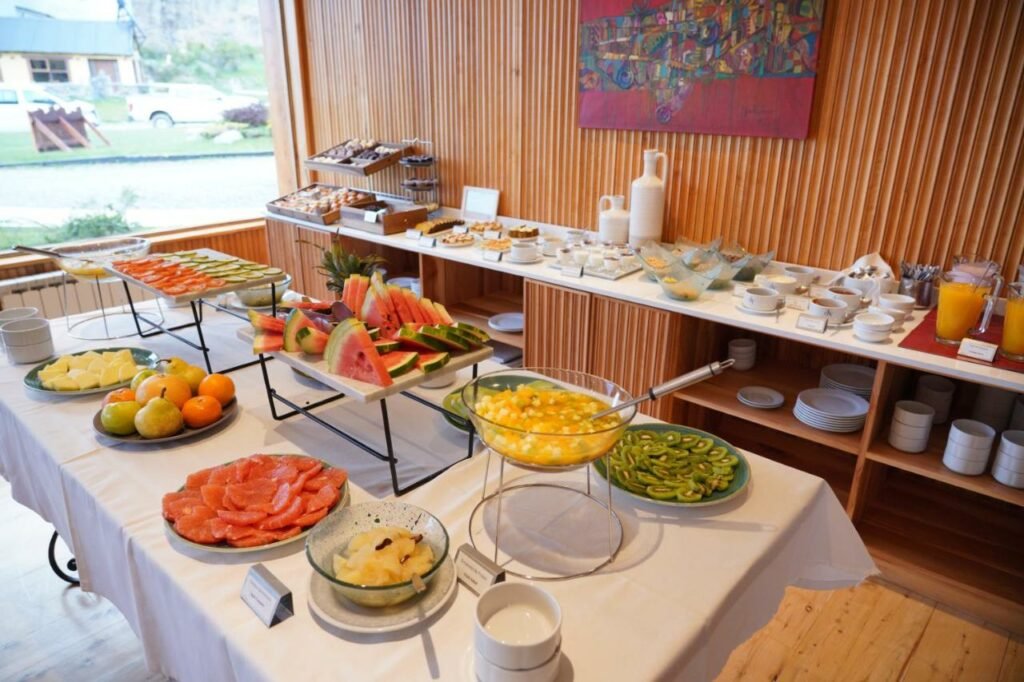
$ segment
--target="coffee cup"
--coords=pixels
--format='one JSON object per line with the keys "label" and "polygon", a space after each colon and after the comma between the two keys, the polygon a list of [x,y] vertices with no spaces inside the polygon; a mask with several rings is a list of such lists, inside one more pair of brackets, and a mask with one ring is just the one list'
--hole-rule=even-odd
{"label": "coffee cup", "polygon": [[557,259],[559,264],[565,266],[571,265],[573,262],[573,253],[571,249],[567,247],[562,247],[557,250]]}
{"label": "coffee cup", "polygon": [[751,310],[762,311],[773,311],[777,309],[780,298],[780,294],[773,289],[765,287],[751,287],[746,290],[743,297],[744,306]]}
{"label": "coffee cup", "polygon": [[774,289],[778,293],[784,295],[790,295],[795,293],[798,287],[798,281],[793,277],[786,275],[770,275],[758,274],[754,280],[757,285]]}
{"label": "coffee cup", "polygon": [[537,247],[535,243],[531,242],[514,242],[511,247],[511,254],[512,260],[527,261],[533,261],[537,256]]}
{"label": "coffee cup", "polygon": [[543,255],[548,257],[555,256],[564,243],[564,240],[556,237],[548,237],[543,238],[542,247],[541,246]]}
{"label": "coffee cup", "polygon": [[613,252],[606,252],[603,258],[604,269],[610,272],[616,272],[620,270],[621,260],[619,256]]}
{"label": "coffee cup", "polygon": [[593,269],[600,269],[603,265],[604,260],[603,253],[600,248],[593,248],[588,254],[587,267]]}
{"label": "coffee cup", "polygon": [[861,308],[863,294],[859,291],[848,287],[835,286],[827,288],[825,296],[834,299],[843,301],[850,310],[854,311]]}
{"label": "coffee cup", "polygon": [[575,248],[572,253],[573,259],[576,265],[581,267],[586,265],[589,257],[589,252],[584,248]]}
{"label": "coffee cup", "polygon": [[832,298],[814,298],[809,305],[808,311],[812,316],[821,317],[828,317],[832,323],[842,324],[846,318],[849,309],[847,305],[844,301]]}
{"label": "coffee cup", "polygon": [[786,265],[783,269],[784,274],[797,280],[799,286],[806,287],[813,283],[816,276],[816,272],[813,268],[797,265]]}

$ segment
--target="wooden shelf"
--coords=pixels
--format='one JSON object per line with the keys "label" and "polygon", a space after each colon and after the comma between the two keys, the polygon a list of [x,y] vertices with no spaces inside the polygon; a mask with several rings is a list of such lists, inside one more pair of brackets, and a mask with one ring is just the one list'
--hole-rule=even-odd
{"label": "wooden shelf", "polygon": [[937,481],[1019,506],[1024,507],[1024,490],[1014,488],[1001,484],[992,477],[989,471],[977,476],[969,476],[954,472],[943,465],[942,458],[948,436],[948,428],[933,429],[927,449],[923,452],[915,454],[899,451],[888,444],[886,434],[881,435],[868,449],[866,457],[871,460]]}
{"label": "wooden shelf", "polygon": [[[860,431],[846,434],[826,432],[807,425],[797,419],[792,412],[798,394],[803,390],[818,386],[820,371],[795,367],[781,367],[765,364],[744,372],[729,370],[719,376],[674,393],[675,398],[698,405],[852,454],[858,454],[862,435]],[[736,397],[737,392],[745,386],[763,386],[776,389],[784,395],[786,401],[784,405],[774,410],[752,408],[740,403]]]}
{"label": "wooden shelf", "polygon": [[484,330],[494,339],[521,349],[524,345],[524,335],[520,333],[514,334],[495,331],[488,326],[488,319],[495,314],[513,312],[523,313],[523,302],[521,296],[503,293],[495,293],[490,295],[468,299],[446,307],[453,319],[473,325]]}

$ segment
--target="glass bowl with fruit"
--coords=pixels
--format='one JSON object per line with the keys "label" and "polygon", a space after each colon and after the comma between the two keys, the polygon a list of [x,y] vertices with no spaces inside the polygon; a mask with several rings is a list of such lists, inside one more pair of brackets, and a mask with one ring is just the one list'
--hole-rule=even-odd
{"label": "glass bowl with fruit", "polygon": [[676,300],[691,301],[697,300],[716,280],[725,267],[724,263],[719,263],[703,271],[693,270],[679,263],[674,263],[667,272],[659,275],[657,281],[667,296]]}
{"label": "glass bowl with fruit", "polygon": [[615,383],[587,373],[555,368],[521,368],[484,374],[467,384],[462,391],[462,397],[473,425],[486,446],[519,466],[542,470],[575,468],[601,458],[614,446],[637,412],[634,406],[595,420],[590,417],[608,408],[630,400],[633,396]]}
{"label": "glass bowl with fruit", "polygon": [[57,260],[59,268],[76,277],[96,279],[110,276],[104,267],[116,261],[137,259],[147,255],[150,249],[150,240],[138,237],[127,237],[118,239],[57,247],[52,250],[60,256]]}

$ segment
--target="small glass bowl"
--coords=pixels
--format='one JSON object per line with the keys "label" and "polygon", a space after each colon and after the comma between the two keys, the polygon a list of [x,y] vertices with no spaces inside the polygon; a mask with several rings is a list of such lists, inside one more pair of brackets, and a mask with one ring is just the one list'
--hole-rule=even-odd
{"label": "small glass bowl", "polygon": [[727,287],[733,280],[737,273],[747,266],[751,258],[749,254],[738,260],[734,261],[727,258],[715,249],[709,250],[694,250],[683,256],[682,260],[683,264],[695,272],[704,273],[717,272],[715,279],[709,288],[718,289]]}
{"label": "small glass bowl", "polygon": [[587,373],[553,368],[523,368],[487,373],[468,383],[462,390],[463,401],[476,431],[485,445],[518,465],[540,470],[555,470],[572,468],[584,465],[605,455],[617,442],[636,413],[636,406],[619,411],[619,421],[612,426],[595,432],[570,434],[541,432],[499,424],[480,415],[477,411],[478,400],[508,390],[513,391],[523,385],[533,385],[539,389],[560,389],[589,395],[609,405],[617,405],[632,399],[631,395],[615,383]]}
{"label": "small glass bowl", "polygon": [[652,281],[657,281],[659,277],[670,273],[673,265],[678,260],[671,252],[655,242],[651,241],[644,244],[638,249],[633,250],[639,262],[645,273],[646,277]]}
{"label": "small glass bowl", "polygon": [[338,594],[361,606],[377,608],[397,605],[417,595],[412,580],[383,586],[371,586],[349,583],[335,578],[333,564],[334,556],[343,552],[354,537],[360,533],[387,526],[407,528],[414,533],[422,533],[423,540],[434,552],[434,565],[420,577],[424,583],[430,583],[447,557],[449,546],[449,536],[443,524],[430,513],[418,507],[395,501],[377,501],[345,507],[330,514],[316,525],[306,538],[306,557],[316,572],[328,581]]}
{"label": "small glass bowl", "polygon": [[714,283],[720,272],[724,268],[724,264],[720,263],[709,269],[702,272],[692,270],[678,263],[673,265],[669,273],[658,277],[658,282],[667,296],[674,299],[686,301],[694,301]]}
{"label": "small glass bowl", "polygon": [[116,261],[136,259],[146,255],[150,249],[150,240],[138,237],[128,237],[114,240],[69,245],[51,249],[62,257],[58,260],[58,266],[66,272],[76,277],[97,279],[111,275],[103,267]]}
{"label": "small glass bowl", "polygon": [[[236,293],[242,304],[249,307],[268,307],[272,305],[272,289],[270,284],[266,284],[258,287],[247,289],[238,290]],[[275,283],[274,288],[274,297],[279,304],[281,302],[285,293],[289,290],[292,281],[292,277],[289,273],[284,280]]]}

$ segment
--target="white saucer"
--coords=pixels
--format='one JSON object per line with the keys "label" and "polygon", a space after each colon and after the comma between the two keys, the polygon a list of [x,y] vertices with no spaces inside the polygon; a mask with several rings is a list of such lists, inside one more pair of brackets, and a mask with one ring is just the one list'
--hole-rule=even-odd
{"label": "white saucer", "polygon": [[321,620],[344,631],[360,633],[384,633],[397,631],[424,622],[446,605],[456,590],[455,568],[452,558],[448,556],[423,594],[396,606],[380,608],[369,608],[356,605],[337,594],[329,582],[315,571],[311,571],[307,602],[310,609]]}
{"label": "white saucer", "polygon": [[532,264],[540,262],[544,260],[544,255],[539,255],[532,259],[526,260],[521,260],[512,258],[510,253],[508,256],[504,257],[505,262],[515,264]]}
{"label": "white saucer", "polygon": [[785,401],[783,394],[771,388],[759,386],[747,386],[739,390],[737,394],[737,399],[742,403],[748,406],[760,409],[774,409],[783,405]]}
{"label": "white saucer", "polygon": [[763,315],[775,315],[780,314],[784,311],[785,307],[784,303],[780,304],[775,310],[758,310],[746,307],[742,302],[736,303],[736,308],[743,312],[750,314]]}
{"label": "white saucer", "polygon": [[524,329],[524,319],[522,313],[503,313],[492,316],[488,320],[488,326],[497,331],[509,333],[522,333]]}

